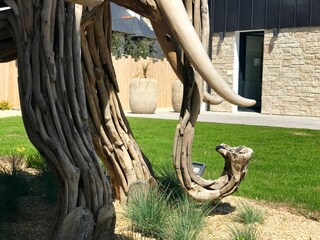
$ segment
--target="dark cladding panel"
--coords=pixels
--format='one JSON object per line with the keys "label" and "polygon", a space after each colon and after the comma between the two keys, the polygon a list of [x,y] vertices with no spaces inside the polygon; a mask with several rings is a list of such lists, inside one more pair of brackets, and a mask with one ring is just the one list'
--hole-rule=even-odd
{"label": "dark cladding panel", "polygon": [[296,0],[282,0],[281,3],[281,8],[280,23],[280,27],[283,28],[293,27],[295,22],[295,6]]}
{"label": "dark cladding panel", "polygon": [[214,17],[213,22],[214,32],[224,32],[225,30],[225,4],[226,4],[225,0],[214,0],[213,3],[213,11]]}
{"label": "dark cladding panel", "polygon": [[311,11],[311,26],[319,26],[320,24],[320,1],[318,0],[312,0]]}
{"label": "dark cladding panel", "polygon": [[255,29],[264,29],[265,27],[265,12],[266,0],[254,0],[253,3],[253,24],[252,28]]}
{"label": "dark cladding panel", "polygon": [[238,30],[238,1],[240,0],[226,0],[227,6],[226,29],[227,32],[236,31]]}
{"label": "dark cladding panel", "polygon": [[252,0],[239,0],[240,6],[239,12],[240,10],[239,17],[239,30],[251,30],[251,25],[252,7]]}
{"label": "dark cladding panel", "polygon": [[[295,26],[297,27],[310,26],[310,0],[297,0],[297,7],[296,18],[296,22]],[[320,15],[320,12],[319,13]]]}
{"label": "dark cladding panel", "polygon": [[279,6],[280,0],[268,0],[267,3],[267,10],[266,8],[267,14],[267,19],[266,28],[269,29],[273,28],[277,28],[279,24]]}
{"label": "dark cladding panel", "polygon": [[245,30],[271,29],[274,28],[288,28],[314,26],[320,26],[320,0],[212,0],[208,2],[211,6],[211,19],[214,32]]}

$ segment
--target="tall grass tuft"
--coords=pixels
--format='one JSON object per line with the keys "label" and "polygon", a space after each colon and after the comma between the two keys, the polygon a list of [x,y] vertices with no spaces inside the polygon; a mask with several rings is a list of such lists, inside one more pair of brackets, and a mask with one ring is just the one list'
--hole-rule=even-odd
{"label": "tall grass tuft", "polygon": [[159,171],[158,182],[159,180],[159,188],[162,193],[167,195],[170,202],[174,204],[176,202],[186,197],[186,193],[185,192],[182,188],[180,183],[174,170],[170,165],[170,167],[166,166]]}
{"label": "tall grass tuft", "polygon": [[263,223],[264,219],[263,212],[262,214],[261,210],[247,203],[241,203],[238,208],[239,208],[239,213],[235,220],[240,223],[245,224],[262,223]]}
{"label": "tall grass tuft", "polygon": [[171,197],[176,193],[176,189],[170,192],[169,187],[158,186],[147,189],[131,191],[128,198],[128,204],[124,214],[132,222],[134,229],[140,232],[145,236],[153,237],[157,239],[180,240],[191,240],[196,239],[204,224],[204,219],[210,212],[209,204],[203,204],[201,205],[190,199],[185,195]]}
{"label": "tall grass tuft", "polygon": [[153,187],[148,190],[144,191],[134,191],[130,192],[128,199],[128,203],[126,208],[125,215],[132,223],[134,228],[141,233],[146,236],[154,237],[158,239],[164,239],[166,235],[167,223],[168,217],[170,214],[169,205],[168,207],[166,196],[160,193],[157,187]]}
{"label": "tall grass tuft", "polygon": [[26,156],[26,161],[27,167],[36,169],[42,172],[48,171],[48,167],[44,159],[38,151],[34,151]]}
{"label": "tall grass tuft", "polygon": [[205,205],[200,205],[194,202],[192,199],[186,197],[183,199],[174,206],[175,209],[169,219],[170,228],[168,232],[168,239],[175,240],[175,239],[184,240],[192,240],[197,239],[200,232],[204,225],[204,219],[210,213],[209,205],[203,204]]}
{"label": "tall grass tuft", "polygon": [[230,232],[229,234],[230,240],[257,240],[259,239],[259,235],[257,230],[253,227],[252,226],[248,226],[244,228],[234,227],[230,228]]}
{"label": "tall grass tuft", "polygon": [[28,183],[27,179],[25,175],[22,171],[22,156],[20,155],[10,156],[8,161],[9,165],[0,167],[0,222],[7,221],[12,213],[14,213],[17,208],[17,204],[20,197],[24,195],[28,192]]}

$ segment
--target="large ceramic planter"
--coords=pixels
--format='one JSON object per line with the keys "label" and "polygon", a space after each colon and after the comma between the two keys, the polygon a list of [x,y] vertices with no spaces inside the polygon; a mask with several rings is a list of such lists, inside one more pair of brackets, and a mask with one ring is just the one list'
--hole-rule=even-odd
{"label": "large ceramic planter", "polygon": [[158,89],[157,82],[155,79],[149,78],[135,78],[131,80],[129,87],[129,102],[130,108],[133,113],[146,114],[151,114],[155,112],[157,105],[157,95]]}
{"label": "large ceramic planter", "polygon": [[180,112],[182,103],[183,95],[183,85],[180,80],[174,80],[172,84],[172,98],[171,98],[173,110],[176,112]]}

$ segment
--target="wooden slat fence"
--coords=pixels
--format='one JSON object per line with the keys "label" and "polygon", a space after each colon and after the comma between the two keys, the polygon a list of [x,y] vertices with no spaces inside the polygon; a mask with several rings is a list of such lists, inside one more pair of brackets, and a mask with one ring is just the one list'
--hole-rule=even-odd
{"label": "wooden slat fence", "polygon": [[18,92],[17,69],[15,61],[11,61],[13,62],[5,63],[1,63],[0,66],[0,102],[4,101],[8,102],[13,109],[20,109],[19,93]]}
{"label": "wooden slat fence", "polygon": [[[158,99],[157,108],[172,108],[171,95],[172,82],[177,78],[170,66],[167,60],[152,61],[152,59],[143,59],[136,61],[130,57],[124,57],[120,59],[113,59],[116,73],[120,90],[119,97],[121,101],[122,105],[125,110],[129,110],[129,89],[130,79],[140,76],[142,71],[143,66],[149,65],[148,66],[147,76],[156,79],[158,82]],[[8,101],[14,109],[20,109],[17,79],[17,71],[15,61],[8,63],[0,64],[0,101]]]}

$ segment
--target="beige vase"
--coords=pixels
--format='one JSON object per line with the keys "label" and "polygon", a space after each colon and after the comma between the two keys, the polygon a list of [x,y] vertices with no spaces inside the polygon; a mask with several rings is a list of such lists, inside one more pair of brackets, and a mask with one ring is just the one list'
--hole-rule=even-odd
{"label": "beige vase", "polygon": [[151,78],[135,78],[131,80],[129,87],[129,104],[130,108],[133,113],[144,114],[152,114],[155,112],[157,105],[157,99],[158,85],[156,80]]}
{"label": "beige vase", "polygon": [[171,98],[173,110],[176,112],[180,112],[182,104],[183,94],[183,85],[180,80],[174,80],[172,84],[172,98]]}

